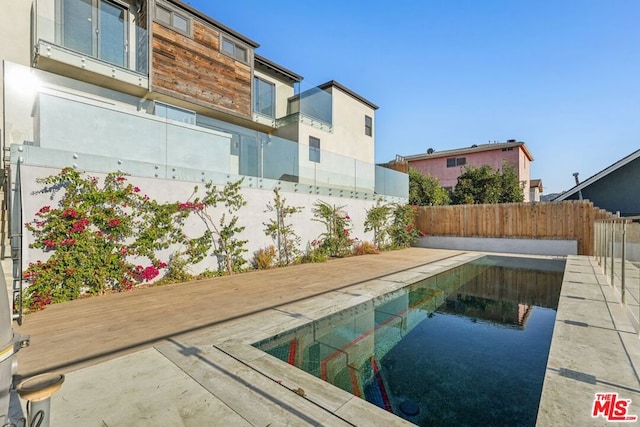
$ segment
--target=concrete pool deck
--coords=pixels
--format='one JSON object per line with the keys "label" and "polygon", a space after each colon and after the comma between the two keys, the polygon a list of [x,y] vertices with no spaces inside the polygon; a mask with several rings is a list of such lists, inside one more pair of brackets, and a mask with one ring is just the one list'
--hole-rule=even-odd
{"label": "concrete pool deck", "polygon": [[[230,298],[249,305],[233,310],[228,307],[219,310],[192,311],[190,323],[186,319],[171,332],[162,329],[163,323],[175,323],[177,319],[169,311],[145,325],[145,315],[133,316],[136,345],[118,320],[125,303],[121,297],[90,307],[90,300],[74,302],[64,311],[55,307],[28,317],[19,332],[32,335],[32,347],[19,353],[20,373],[28,375],[53,370],[66,372],[66,382],[52,400],[52,425],[78,426],[157,425],[236,425],[240,426],[293,425],[410,425],[393,415],[286,364],[250,346],[254,342],[352,306],[479,257],[480,253],[412,248],[407,250],[236,276],[225,285],[210,287],[211,295],[183,288],[181,294],[190,294],[192,307],[199,308],[201,299],[210,298],[213,305],[217,291],[220,301]],[[621,398],[632,400],[628,414],[640,414],[640,342],[619,305],[613,302],[606,281],[590,258],[572,256],[568,258],[537,425],[606,425],[604,419],[590,418],[595,392],[617,392]],[[139,293],[157,293],[139,305],[139,312],[175,309],[190,312],[172,286],[144,290]],[[255,290],[263,299],[249,303],[252,287],[243,288],[239,281],[267,284],[270,292]],[[113,322],[103,325],[94,318],[109,318],[112,309]],[[75,349],[90,349],[93,344],[95,350],[78,353]],[[280,303],[268,302],[275,296]],[[282,287],[284,282],[298,285]]]}

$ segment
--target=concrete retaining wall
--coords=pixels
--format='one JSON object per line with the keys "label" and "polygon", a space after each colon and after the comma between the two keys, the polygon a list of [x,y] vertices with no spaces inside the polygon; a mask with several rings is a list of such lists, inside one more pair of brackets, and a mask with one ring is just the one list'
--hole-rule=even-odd
{"label": "concrete retaining wall", "polygon": [[576,240],[523,239],[509,238],[490,238],[468,237],[434,236],[427,236],[419,239],[416,246],[428,248],[478,251],[495,252],[504,252],[526,254],[559,256],[572,255],[577,255],[578,244]]}

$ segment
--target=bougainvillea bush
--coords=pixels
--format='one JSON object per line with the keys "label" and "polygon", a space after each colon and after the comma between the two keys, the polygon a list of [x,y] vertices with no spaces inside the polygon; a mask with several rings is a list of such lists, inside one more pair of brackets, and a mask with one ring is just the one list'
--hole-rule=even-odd
{"label": "bougainvillea bush", "polygon": [[167,265],[155,256],[157,252],[179,242],[189,249],[194,245],[182,232],[182,226],[190,211],[180,210],[177,203],[160,204],[142,193],[140,188],[129,183],[125,177],[117,173],[108,174],[101,184],[97,177],[86,176],[71,168],[64,168],[60,174],[37,180],[45,187],[38,193],[50,193],[53,201],[58,196],[57,206],[45,205],[37,212],[33,221],[27,223],[26,227],[33,235],[32,248],[38,248],[49,255],[47,259],[30,264],[23,275],[29,284],[26,302],[30,309],[42,308],[46,304],[75,299],[82,293],[101,294],[108,290],[128,290],[141,283],[153,281]]}

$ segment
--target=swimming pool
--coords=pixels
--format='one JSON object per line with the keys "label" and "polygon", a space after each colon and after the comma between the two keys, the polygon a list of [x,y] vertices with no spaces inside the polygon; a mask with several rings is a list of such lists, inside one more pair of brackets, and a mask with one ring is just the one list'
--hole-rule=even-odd
{"label": "swimming pool", "polygon": [[536,417],[564,268],[564,260],[487,256],[345,310],[254,344],[266,352],[419,425],[535,425]]}

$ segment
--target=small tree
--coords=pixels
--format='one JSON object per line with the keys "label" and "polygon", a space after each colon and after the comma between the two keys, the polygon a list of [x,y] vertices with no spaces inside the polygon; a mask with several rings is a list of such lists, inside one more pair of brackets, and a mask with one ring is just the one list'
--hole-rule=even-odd
{"label": "small tree", "polygon": [[[206,226],[207,230],[202,237],[193,240],[192,247],[195,252],[200,253],[205,249],[213,246],[214,250],[213,254],[218,257],[219,269],[223,269],[229,274],[242,271],[242,267],[246,262],[242,254],[248,251],[244,246],[248,241],[238,239],[237,235],[245,230],[245,226],[238,226],[238,219],[237,212],[247,204],[240,190],[242,179],[232,183],[228,183],[221,190],[211,183],[205,185],[206,192],[202,199],[197,198],[188,202],[179,204],[180,209],[196,213],[203,221]],[[208,211],[208,208],[216,208],[222,204],[227,210],[216,221]],[[195,187],[193,195],[197,193],[199,187]],[[227,214],[232,216],[227,220]]]}
{"label": "small tree", "polygon": [[444,205],[449,204],[450,200],[448,191],[441,187],[438,179],[430,175],[424,175],[414,168],[409,166],[409,204],[422,206],[439,205]]}
{"label": "small tree", "polygon": [[387,242],[389,234],[389,221],[392,211],[392,207],[387,204],[383,204],[381,199],[377,201],[376,205],[367,210],[366,218],[364,224],[364,231],[366,232],[373,231],[374,235],[374,244],[381,249],[387,246]]}
{"label": "small tree", "polygon": [[504,162],[503,165],[501,177],[501,185],[502,189],[499,201],[499,203],[519,203],[524,201],[523,184],[520,183],[515,169],[511,164]]}
{"label": "small tree", "polygon": [[314,205],[313,211],[314,217],[312,220],[323,223],[326,231],[322,233],[319,239],[319,247],[330,256],[341,257],[351,253],[353,241],[350,236],[351,230],[351,219],[347,213],[343,211],[344,206],[331,205],[323,201],[319,200]]}
{"label": "small tree", "polygon": [[267,223],[263,223],[265,226],[265,234],[273,239],[277,249],[278,261],[280,265],[288,265],[301,255],[299,247],[301,239],[295,232],[291,224],[287,224],[287,218],[292,216],[297,213],[301,212],[303,208],[286,205],[286,199],[281,197],[279,189],[275,187],[274,192],[274,202],[267,204],[267,212],[271,212],[275,213],[276,219],[270,219]]}
{"label": "small tree", "polygon": [[504,163],[502,172],[492,169],[490,166],[486,165],[480,167],[466,166],[464,171],[458,178],[457,184],[452,195],[452,202],[455,204],[484,204],[518,202],[522,202],[524,197],[514,169],[511,165]]}

